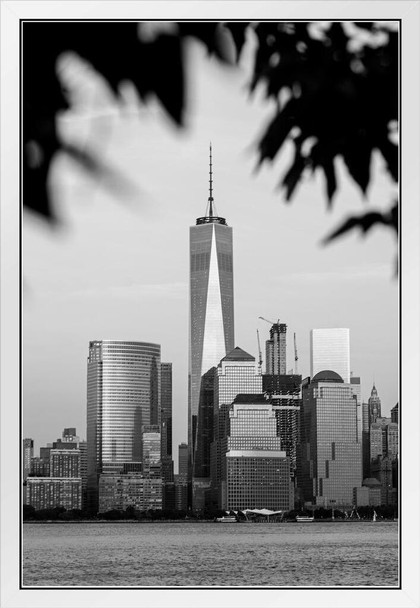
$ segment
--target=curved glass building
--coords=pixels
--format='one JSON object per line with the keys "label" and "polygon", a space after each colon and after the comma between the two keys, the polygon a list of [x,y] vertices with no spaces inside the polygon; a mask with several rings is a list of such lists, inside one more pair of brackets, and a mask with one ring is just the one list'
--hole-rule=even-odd
{"label": "curved glass building", "polygon": [[156,425],[160,423],[160,379],[161,367],[160,362],[161,352],[160,345],[143,342],[104,340],[89,342],[87,381],[87,476],[88,506],[90,510],[98,510],[98,485],[99,475],[117,473],[122,469],[124,463],[142,462],[142,426],[147,425]]}

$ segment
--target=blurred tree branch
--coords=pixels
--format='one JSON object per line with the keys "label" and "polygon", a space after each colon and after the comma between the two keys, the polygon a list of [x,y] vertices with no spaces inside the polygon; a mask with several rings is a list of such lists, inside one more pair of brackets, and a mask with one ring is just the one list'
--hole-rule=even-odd
{"label": "blurred tree branch", "polygon": [[[393,139],[392,129],[398,124],[398,32],[386,24],[373,22],[337,23],[276,22],[246,23],[184,22],[161,25],[160,30],[147,35],[147,25],[129,22],[23,22],[23,204],[50,222],[55,222],[47,182],[52,159],[59,150],[66,152],[83,164],[87,171],[101,172],[101,163],[87,153],[62,142],[57,134],[56,123],[57,114],[71,105],[57,74],[57,61],[62,53],[71,50],[90,63],[107,82],[117,96],[121,81],[131,80],[143,101],[153,92],[176,124],[182,127],[186,110],[184,39],[189,36],[201,41],[210,53],[223,62],[231,61],[227,36],[235,50],[235,62],[240,60],[248,32],[253,30],[256,42],[250,92],[263,85],[267,99],[275,99],[277,109],[258,143],[259,164],[274,161],[287,140],[293,142],[295,157],[280,182],[288,202],[292,199],[304,173],[321,169],[325,177],[327,202],[330,207],[337,189],[335,162],[339,156],[343,159],[349,174],[365,196],[371,180],[371,158],[374,150],[379,151],[385,162],[387,171],[394,182],[398,181],[398,145]],[[372,212],[350,218],[323,241],[328,242],[358,226],[366,233],[373,225],[384,225],[398,232],[398,204],[394,202],[388,213]]]}

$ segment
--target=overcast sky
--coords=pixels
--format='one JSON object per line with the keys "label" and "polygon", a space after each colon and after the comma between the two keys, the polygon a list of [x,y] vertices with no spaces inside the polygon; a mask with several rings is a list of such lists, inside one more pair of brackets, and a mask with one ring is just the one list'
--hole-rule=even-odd
{"label": "overcast sky", "polygon": [[[155,101],[137,111],[128,87],[124,110],[114,111],[100,84],[84,69],[78,72],[70,60],[62,64],[66,75],[82,85],[78,112],[62,121],[61,127],[68,137],[80,138],[100,150],[108,165],[126,177],[132,188],[127,198],[105,183],[94,182],[66,159],[57,159],[51,181],[56,197],[56,210],[64,226],[54,231],[28,214],[24,217],[23,246],[24,303],[23,320],[24,436],[35,439],[35,450],[60,436],[64,427],[75,426],[82,439],[86,437],[86,363],[89,339],[113,339],[147,341],[161,344],[162,361],[173,362],[174,455],[177,460],[177,445],[187,438],[188,293],[189,226],[205,213],[208,194],[208,145],[213,144],[214,196],[217,210],[233,229],[235,309],[235,344],[258,358],[256,328],[260,331],[263,350],[271,326],[257,318],[261,316],[288,324],[288,370],[293,367],[293,332],[297,337],[299,374],[309,376],[309,331],[319,327],[350,327],[351,370],[362,378],[362,398],[367,401],[374,380],[386,415],[398,400],[398,283],[393,277],[397,241],[384,229],[376,228],[364,239],[356,232],[324,248],[319,241],[351,213],[390,207],[395,190],[378,156],[373,161],[374,179],[365,202],[339,162],[339,191],[332,210],[327,212],[323,177],[316,173],[299,186],[292,204],[286,204],[277,185],[290,160],[290,148],[285,149],[277,163],[254,172],[257,157],[253,145],[272,112],[260,93],[251,99],[246,92],[246,56],[243,69],[226,68],[207,58],[200,44],[189,45],[190,101],[187,130],[181,131],[173,127]],[[96,109],[92,119],[92,102]]]}

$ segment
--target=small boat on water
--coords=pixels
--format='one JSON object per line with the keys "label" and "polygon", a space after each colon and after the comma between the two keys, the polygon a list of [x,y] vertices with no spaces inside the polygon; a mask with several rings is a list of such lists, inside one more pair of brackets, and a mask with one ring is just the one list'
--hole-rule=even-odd
{"label": "small boat on water", "polygon": [[236,516],[224,516],[216,518],[215,517],[215,522],[220,523],[237,523],[238,520],[237,520]]}
{"label": "small boat on water", "polygon": [[314,516],[296,516],[296,522],[301,523],[313,522],[314,520]]}

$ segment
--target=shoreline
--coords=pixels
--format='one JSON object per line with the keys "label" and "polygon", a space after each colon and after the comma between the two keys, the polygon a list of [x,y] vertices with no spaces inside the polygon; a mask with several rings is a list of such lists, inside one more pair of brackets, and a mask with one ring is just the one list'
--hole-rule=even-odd
{"label": "shoreline", "polygon": [[[100,524],[166,524],[180,523],[185,524],[196,523],[205,524],[224,523],[211,520],[196,520],[192,519],[184,520],[107,520],[88,520],[28,520],[21,522],[24,524]],[[229,523],[252,524],[296,524],[298,523],[308,525],[312,523],[398,523],[397,519],[382,519],[374,522],[370,519],[316,519],[311,522],[297,522],[293,520],[277,521],[251,521],[229,522]]]}

